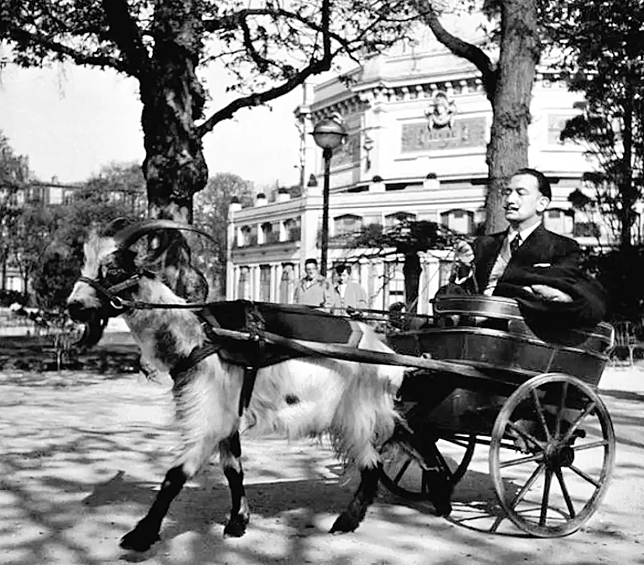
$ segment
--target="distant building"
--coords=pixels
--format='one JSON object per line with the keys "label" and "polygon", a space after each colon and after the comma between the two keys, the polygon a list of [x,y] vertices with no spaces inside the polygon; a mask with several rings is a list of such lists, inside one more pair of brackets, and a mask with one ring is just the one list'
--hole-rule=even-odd
{"label": "distant building", "polygon": [[[329,229],[331,238],[374,223],[387,227],[405,218],[436,221],[465,234],[472,234],[482,220],[487,174],[485,158],[493,114],[474,66],[444,51],[430,50],[424,53],[403,50],[392,55],[375,57],[348,75],[349,81],[334,78],[314,87],[306,87],[302,104],[295,111],[302,130],[302,195],[294,199],[281,192],[275,202],[267,203],[261,194],[253,207],[242,209],[237,202],[230,208],[227,289],[227,299],[243,298],[287,303],[291,301],[294,281],[301,275],[306,257],[319,258],[318,235],[321,227],[323,172],[322,152],[310,134],[316,122],[332,115],[341,115],[349,136],[332,158]],[[579,145],[560,143],[559,134],[566,121],[578,112],[573,106],[580,96],[570,92],[554,72],[540,67],[533,93],[529,164],[545,173],[553,184],[553,200],[544,220],[550,230],[576,237],[581,244],[597,245],[597,236],[606,243],[607,234],[588,218],[576,217],[567,196],[577,188],[583,188],[582,175],[590,167]],[[362,251],[330,246],[329,266],[338,261],[354,262],[353,275],[367,291],[372,308],[383,309],[405,298],[401,258],[359,260]],[[450,264],[447,252],[428,252],[422,257],[423,271],[420,283],[419,312],[428,312],[430,299],[449,274]]]}

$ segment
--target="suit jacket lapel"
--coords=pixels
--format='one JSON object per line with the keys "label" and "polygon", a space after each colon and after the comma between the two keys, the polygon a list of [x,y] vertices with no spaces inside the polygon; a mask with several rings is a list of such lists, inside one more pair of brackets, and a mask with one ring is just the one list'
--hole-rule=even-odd
{"label": "suit jacket lapel", "polygon": [[480,293],[486,288],[490,275],[492,269],[503,244],[507,236],[508,230],[491,235],[486,239],[484,245],[479,252],[481,260],[477,262],[477,267],[476,276]]}
{"label": "suit jacket lapel", "polygon": [[551,241],[548,232],[541,223],[526,239],[525,241],[513,255],[508,266],[531,266],[542,261],[544,257],[548,258],[552,255],[549,250],[551,245]]}

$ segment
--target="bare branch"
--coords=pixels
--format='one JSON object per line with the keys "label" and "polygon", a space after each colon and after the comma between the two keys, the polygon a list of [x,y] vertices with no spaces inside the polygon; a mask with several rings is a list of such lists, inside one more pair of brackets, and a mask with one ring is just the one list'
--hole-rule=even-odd
{"label": "bare branch", "polygon": [[9,37],[13,40],[19,43],[38,45],[54,53],[68,57],[73,60],[76,64],[103,67],[109,67],[126,74],[128,73],[128,68],[123,62],[116,58],[106,55],[86,54],[41,35],[32,33],[19,29],[14,29],[9,32]]}
{"label": "bare branch", "polygon": [[261,105],[277,98],[290,92],[302,84],[308,78],[315,75],[330,69],[333,56],[330,55],[319,60],[314,60],[308,66],[292,76],[281,84],[275,87],[267,89],[261,92],[251,94],[247,96],[236,99],[225,107],[216,112],[198,127],[198,136],[202,137],[213,129],[215,125],[227,119],[230,119],[239,109],[253,107]]}
{"label": "bare branch", "polygon": [[497,82],[498,72],[496,66],[485,53],[482,49],[453,35],[443,27],[431,3],[431,0],[413,0],[419,14],[425,23],[433,32],[437,40],[445,46],[454,54],[471,62],[481,73],[483,82],[488,99],[493,100]]}

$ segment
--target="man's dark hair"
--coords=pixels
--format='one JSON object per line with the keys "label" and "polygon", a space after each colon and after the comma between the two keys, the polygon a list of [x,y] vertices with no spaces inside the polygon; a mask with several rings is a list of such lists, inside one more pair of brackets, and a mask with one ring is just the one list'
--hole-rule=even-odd
{"label": "man's dark hair", "polygon": [[317,268],[318,264],[318,263],[316,259],[312,258],[309,258],[305,260],[305,266],[309,264],[312,264],[316,266]]}
{"label": "man's dark hair", "polygon": [[545,175],[539,171],[532,168],[526,167],[518,170],[513,176],[524,175],[529,175],[533,177],[537,180],[538,184],[538,188],[541,194],[546,197],[550,200],[552,199],[552,192],[550,183]]}
{"label": "man's dark hair", "polygon": [[350,275],[352,270],[350,265],[342,264],[335,266],[335,270],[338,275],[339,275],[345,272],[345,271]]}

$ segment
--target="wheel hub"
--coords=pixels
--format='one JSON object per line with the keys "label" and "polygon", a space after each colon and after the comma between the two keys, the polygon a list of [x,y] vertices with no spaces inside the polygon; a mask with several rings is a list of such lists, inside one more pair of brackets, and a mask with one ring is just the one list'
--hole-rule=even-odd
{"label": "wheel hub", "polygon": [[545,451],[545,463],[548,468],[552,470],[563,467],[569,467],[573,464],[575,456],[574,451],[569,445],[562,445],[558,443],[553,443],[548,445]]}

